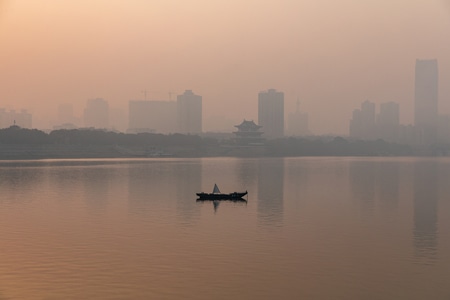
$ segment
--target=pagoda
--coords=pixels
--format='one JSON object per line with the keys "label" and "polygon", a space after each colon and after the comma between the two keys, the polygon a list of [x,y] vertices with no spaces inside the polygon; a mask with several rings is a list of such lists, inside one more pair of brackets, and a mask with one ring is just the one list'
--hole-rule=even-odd
{"label": "pagoda", "polygon": [[239,130],[232,132],[236,135],[235,140],[237,144],[242,145],[263,145],[264,138],[260,136],[264,133],[259,129],[263,126],[256,125],[253,120],[249,121],[245,120],[239,125],[234,125]]}

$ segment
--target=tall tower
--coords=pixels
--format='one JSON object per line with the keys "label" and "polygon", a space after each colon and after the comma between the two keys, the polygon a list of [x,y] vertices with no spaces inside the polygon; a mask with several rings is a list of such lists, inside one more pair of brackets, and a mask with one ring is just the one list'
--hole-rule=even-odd
{"label": "tall tower", "polygon": [[375,138],[376,133],[375,122],[375,113],[376,109],[375,104],[367,100],[361,104],[361,109],[357,109],[353,111],[353,115],[350,124],[350,137],[355,138],[367,140],[371,140]]}
{"label": "tall tower", "polygon": [[300,107],[300,102],[298,99],[296,105],[297,106],[296,110],[294,113],[290,113],[288,116],[287,124],[288,126],[287,131],[289,135],[298,136],[302,136],[310,134],[308,126],[308,115],[309,114],[300,112],[299,105]]}
{"label": "tall tower", "polygon": [[284,136],[284,92],[279,92],[274,89],[269,89],[268,91],[264,91],[259,93],[258,98],[258,124],[261,125],[266,137],[269,138],[280,138]]}
{"label": "tall tower", "polygon": [[202,96],[196,95],[191,90],[187,90],[181,95],[177,95],[177,111],[178,129],[179,133],[190,134],[202,134]]}
{"label": "tall tower", "polygon": [[415,109],[414,122],[417,134],[418,142],[422,144],[430,144],[436,142],[437,136],[438,104],[438,63],[436,59],[430,60],[421,60],[417,59],[415,67]]}
{"label": "tall tower", "polygon": [[109,105],[107,101],[101,98],[97,98],[93,99],[88,99],[86,107],[84,111],[84,125],[87,127],[91,127],[105,129],[109,127]]}

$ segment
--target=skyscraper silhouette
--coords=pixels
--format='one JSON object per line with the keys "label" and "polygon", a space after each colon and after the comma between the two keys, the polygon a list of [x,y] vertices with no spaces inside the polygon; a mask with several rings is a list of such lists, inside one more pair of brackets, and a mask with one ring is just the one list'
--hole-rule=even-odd
{"label": "skyscraper silhouette", "polygon": [[300,102],[299,104],[299,100],[297,100],[297,108],[295,112],[294,113],[290,113],[288,117],[288,126],[287,131],[289,135],[298,136],[306,135],[310,134],[308,127],[308,114],[306,113],[300,112],[299,108]]}
{"label": "skyscraper silhouette", "polygon": [[262,130],[267,138],[279,138],[284,136],[284,92],[278,92],[274,89],[269,89],[268,91],[260,92],[258,96],[258,124],[262,126]]}
{"label": "skyscraper silhouette", "polygon": [[430,60],[420,60],[416,60],[415,73],[415,108],[414,121],[417,137],[417,142],[421,144],[430,144],[436,142],[437,138],[438,103],[438,63],[436,59]]}
{"label": "skyscraper silhouette", "polygon": [[376,134],[375,121],[376,110],[375,103],[371,102],[367,100],[361,104],[361,109],[354,110],[352,118],[350,122],[350,137],[354,138],[370,140],[375,138]]}
{"label": "skyscraper silhouette", "polygon": [[181,95],[177,95],[177,109],[178,131],[184,134],[202,134],[202,96],[196,95],[191,90],[187,90]]}
{"label": "skyscraper silhouette", "polygon": [[109,105],[107,101],[101,98],[97,98],[93,99],[88,99],[86,107],[84,111],[84,125],[87,127],[101,128],[104,129],[109,127]]}

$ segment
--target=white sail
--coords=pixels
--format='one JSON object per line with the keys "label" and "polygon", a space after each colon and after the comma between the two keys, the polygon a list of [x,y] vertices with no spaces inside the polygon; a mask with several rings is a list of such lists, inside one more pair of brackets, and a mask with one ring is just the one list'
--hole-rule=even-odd
{"label": "white sail", "polygon": [[215,183],[213,191],[214,194],[219,194],[220,192],[220,191],[217,185]]}

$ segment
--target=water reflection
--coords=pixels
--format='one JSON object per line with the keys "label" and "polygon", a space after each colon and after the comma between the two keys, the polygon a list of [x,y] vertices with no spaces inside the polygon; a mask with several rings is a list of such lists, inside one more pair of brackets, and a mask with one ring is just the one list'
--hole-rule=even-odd
{"label": "water reflection", "polygon": [[157,208],[169,209],[170,204],[163,199],[176,199],[177,214],[183,219],[187,220],[199,214],[199,210],[196,206],[195,199],[195,192],[199,192],[201,185],[201,177],[202,167],[201,160],[171,161],[155,161],[144,162],[138,165],[130,165],[128,173],[128,188],[129,200],[128,198],[130,212],[138,214],[146,213]]}
{"label": "water reflection", "polygon": [[376,175],[375,171],[376,165],[374,162],[366,161],[356,161],[350,162],[349,169],[349,173],[351,188],[353,193],[353,197],[360,207],[364,215],[373,215],[374,211],[375,191],[375,181]]}
{"label": "water reflection", "polygon": [[33,193],[35,190],[43,187],[46,177],[46,168],[25,168],[18,165],[13,167],[0,168],[0,188],[2,192],[0,197],[0,201],[15,203],[22,203],[31,202],[34,197]]}
{"label": "water reflection", "polygon": [[289,196],[293,197],[296,201],[293,204],[298,206],[301,202],[297,200],[303,199],[301,198],[308,193],[309,184],[310,186],[309,179],[312,171],[311,169],[311,165],[306,161],[295,159],[291,159],[287,158],[285,162],[287,170],[286,169],[287,176],[286,189],[289,190]]}
{"label": "water reflection", "polygon": [[74,200],[74,198],[82,198],[80,197],[66,197],[67,191],[71,190],[73,195],[74,191],[78,194],[84,190],[84,184],[83,180],[84,174],[84,169],[75,167],[66,167],[61,169],[59,168],[53,168],[49,173],[50,180],[54,183],[54,187],[57,194],[60,195],[59,200],[65,201]]}
{"label": "water reflection", "polygon": [[377,184],[379,195],[380,206],[384,214],[385,213],[391,213],[398,209],[399,193],[399,163],[394,162],[390,161],[383,161],[378,164],[377,173]]}
{"label": "water reflection", "polygon": [[167,197],[171,198],[175,198],[175,187],[171,183],[170,179],[171,177],[169,172],[172,167],[172,164],[165,165],[161,163],[153,161],[147,161],[138,165],[132,164],[128,165],[128,207],[130,212],[134,214],[140,214],[144,215],[152,211],[152,205],[155,209],[163,204],[158,201]]}
{"label": "water reflection", "polygon": [[178,214],[184,223],[190,224],[190,220],[194,217],[198,217],[200,213],[200,209],[199,208],[194,200],[197,192],[201,191],[202,181],[202,159],[187,161],[183,163],[174,165],[175,169],[173,173],[177,175],[174,178],[174,187],[176,190],[177,208]]}
{"label": "water reflection", "polygon": [[284,158],[276,158],[274,159],[263,159],[258,162],[259,167],[258,170],[258,204],[257,208],[258,212],[258,220],[265,225],[279,225],[283,223],[283,199],[284,185]]}
{"label": "water reflection", "polygon": [[214,211],[216,213],[221,203],[225,202],[231,202],[234,204],[248,205],[247,204],[247,200],[245,199],[229,199],[213,200],[209,200],[197,199],[196,202],[199,203],[208,203],[212,202]]}
{"label": "water reflection", "polygon": [[[0,266],[0,299],[48,299],[50,294],[53,298],[87,299],[108,298],[114,299],[316,299],[446,299],[448,291],[445,280],[450,277],[449,258],[446,251],[450,243],[448,231],[450,186],[447,182],[450,175],[450,160],[445,158],[434,159],[347,158],[237,159],[220,158],[205,160],[172,159],[113,164],[60,165],[20,166],[0,168],[0,221],[2,244],[2,260]],[[224,202],[197,204],[194,192],[210,191],[216,179],[225,192],[249,188],[249,201],[236,203]],[[361,211],[376,215],[361,223]],[[218,273],[222,278],[207,285]],[[213,216],[214,208],[219,209],[218,214]],[[396,218],[388,217],[393,210]],[[26,199],[32,203],[18,203]],[[414,259],[405,259],[408,254]]]}
{"label": "water reflection", "polygon": [[103,212],[107,208],[109,200],[110,183],[109,180],[111,176],[107,168],[86,168],[83,172],[81,179],[83,183],[85,193],[84,198],[89,208],[89,212]]}
{"label": "water reflection", "polygon": [[438,184],[438,166],[436,161],[419,161],[414,166],[414,221],[413,236],[414,240],[415,256],[419,258],[424,259],[429,263],[436,259],[437,249],[437,236]]}
{"label": "water reflection", "polygon": [[243,188],[244,186],[247,190],[256,183],[258,175],[258,160],[252,159],[239,159],[238,161],[237,159],[236,167],[237,177],[242,184]]}

